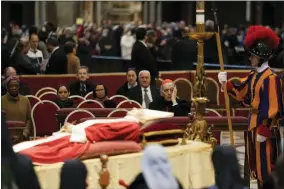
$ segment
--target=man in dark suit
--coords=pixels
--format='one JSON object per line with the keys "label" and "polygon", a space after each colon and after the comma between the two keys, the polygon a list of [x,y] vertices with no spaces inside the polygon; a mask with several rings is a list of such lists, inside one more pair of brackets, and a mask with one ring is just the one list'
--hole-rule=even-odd
{"label": "man in dark suit", "polygon": [[55,37],[51,37],[47,39],[47,43],[46,43],[48,51],[52,54],[51,55],[46,67],[46,71],[45,74],[67,74],[67,57],[63,49],[64,48],[59,48],[57,40]]}
{"label": "man in dark suit", "polygon": [[197,54],[196,49],[196,41],[192,40],[190,40],[188,36],[188,32],[187,32],[183,30],[182,32],[182,36],[183,36],[180,40],[176,42],[172,48],[171,57],[171,59],[173,63],[173,69],[176,70],[192,70],[193,66],[193,62],[196,61]]}
{"label": "man in dark suit", "polygon": [[188,113],[190,113],[190,109],[191,107],[189,102],[185,100],[178,99],[177,96],[177,90],[175,85],[173,81],[168,79],[164,80],[161,86],[160,91],[162,98],[161,98],[150,103],[149,108],[150,109],[162,111],[173,112],[174,114],[174,116],[188,116]]}
{"label": "man in dark suit", "polygon": [[88,67],[84,66],[82,66],[78,69],[77,78],[78,80],[70,85],[70,95],[78,95],[83,97],[90,92],[94,91],[95,85],[88,81],[89,76],[88,75]]}
{"label": "man in dark suit", "polygon": [[154,100],[161,98],[159,92],[159,91],[155,85],[150,85],[151,81],[151,79],[150,72],[147,70],[144,70],[140,71],[138,76],[139,78],[139,85],[138,85],[129,91],[128,98],[132,100],[134,100],[141,104],[143,108],[149,108],[149,104]]}
{"label": "man in dark suit", "polygon": [[129,90],[137,86],[138,85],[137,80],[137,76],[135,70],[136,69],[131,68],[129,70],[128,68],[127,75],[127,82],[126,82],[118,89],[117,94],[118,95],[128,96]]}
{"label": "man in dark suit", "polygon": [[159,74],[158,73],[157,67],[157,63],[153,55],[149,49],[146,43],[147,43],[147,39],[146,30],[145,28],[138,28],[136,31],[136,42],[134,43],[131,55],[131,60],[132,64],[136,69],[137,73],[138,73],[142,70],[147,70],[149,71],[151,75],[151,80],[153,85],[155,82],[155,78],[157,78]]}

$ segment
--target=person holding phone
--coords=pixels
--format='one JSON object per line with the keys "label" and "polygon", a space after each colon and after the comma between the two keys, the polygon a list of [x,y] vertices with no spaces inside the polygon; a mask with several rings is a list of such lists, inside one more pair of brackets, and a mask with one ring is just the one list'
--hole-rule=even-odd
{"label": "person holding phone", "polygon": [[168,79],[167,79],[163,81],[160,90],[161,98],[157,100],[155,100],[149,104],[149,109],[162,111],[173,112],[174,114],[174,116],[188,116],[191,107],[189,102],[185,100],[182,100],[177,97],[177,89],[173,81]]}

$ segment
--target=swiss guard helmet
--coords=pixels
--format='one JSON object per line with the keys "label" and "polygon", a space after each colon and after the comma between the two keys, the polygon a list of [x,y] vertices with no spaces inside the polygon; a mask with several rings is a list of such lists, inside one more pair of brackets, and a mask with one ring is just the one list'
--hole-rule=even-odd
{"label": "swiss guard helmet", "polygon": [[244,42],[244,47],[247,52],[251,55],[252,55],[256,56],[260,58],[260,64],[267,61],[272,58],[279,44],[280,39],[279,38],[276,33],[269,28],[264,26],[257,25],[255,26],[250,26],[248,29]]}

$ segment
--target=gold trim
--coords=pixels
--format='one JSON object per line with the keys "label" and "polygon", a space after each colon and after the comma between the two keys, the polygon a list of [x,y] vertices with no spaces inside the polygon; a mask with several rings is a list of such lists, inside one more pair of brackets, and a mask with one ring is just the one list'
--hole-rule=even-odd
{"label": "gold trim", "polygon": [[241,83],[241,78],[239,77],[233,77],[228,80],[230,81],[235,80],[239,80]]}
{"label": "gold trim", "polygon": [[185,132],[181,129],[175,129],[173,130],[159,131],[155,131],[147,132],[143,134],[146,138],[147,137],[158,135],[162,135],[173,134],[182,134]]}
{"label": "gold trim", "polygon": [[167,139],[169,140],[165,140],[153,142],[147,142],[147,144],[156,144],[157,143],[162,145],[169,144],[176,144],[174,143],[178,144],[179,142],[179,140],[177,139]]}

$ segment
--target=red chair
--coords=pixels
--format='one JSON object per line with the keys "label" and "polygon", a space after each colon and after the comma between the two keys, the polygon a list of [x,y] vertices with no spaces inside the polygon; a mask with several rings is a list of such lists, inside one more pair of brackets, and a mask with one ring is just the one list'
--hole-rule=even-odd
{"label": "red chair", "polygon": [[99,102],[95,100],[91,100],[90,99],[86,100],[80,103],[77,107],[78,108],[104,108],[104,106]]}
{"label": "red chair", "polygon": [[41,99],[39,100],[45,100],[54,101],[57,97],[57,93],[53,92],[46,92],[42,94],[41,94],[39,98]]}
{"label": "red chair", "polygon": [[35,104],[31,111],[31,117],[33,125],[34,133],[34,138],[36,138],[36,136],[41,136],[50,135],[54,132],[58,131],[59,130],[56,119],[56,111],[60,109],[58,105],[52,101],[44,100]]}
{"label": "red chair", "polygon": [[81,96],[77,95],[73,95],[68,97],[70,98],[68,99],[72,99],[75,106],[77,107],[81,102],[85,101],[85,98]]}
{"label": "red chair", "polygon": [[89,99],[93,99],[93,92],[88,92],[90,93],[86,94],[84,98],[87,100]]}
{"label": "red chair", "polygon": [[41,95],[46,92],[53,92],[57,93],[57,90],[55,88],[49,87],[46,87],[42,88],[36,92],[35,96],[39,97]]}
{"label": "red chair", "polygon": [[120,95],[115,95],[109,98],[109,100],[111,100],[115,102],[117,104],[118,104],[123,101],[125,100],[129,100],[126,96]]}
{"label": "red chair", "polygon": [[36,96],[30,95],[26,95],[26,96],[29,100],[31,107],[32,109],[33,107],[36,103],[41,101],[41,99]]}
{"label": "red chair", "polygon": [[220,113],[213,109],[207,108],[206,108],[205,112],[205,116],[213,116],[222,117]]}
{"label": "red chair", "polygon": [[95,117],[90,111],[82,109],[78,109],[76,110],[75,110],[68,114],[68,116],[66,118],[64,123],[68,122],[69,123],[74,123],[74,122],[78,123],[79,120],[85,118],[95,118]]}
{"label": "red chair", "polygon": [[121,102],[117,105],[116,109],[117,108],[142,108],[142,106],[137,102],[133,100],[125,100]]}
{"label": "red chair", "polygon": [[115,109],[117,110],[113,110],[113,111],[109,113],[107,117],[125,117],[127,114],[128,110],[124,109]]}
{"label": "red chair", "polygon": [[24,140],[23,135],[23,131],[26,127],[26,123],[21,121],[6,121],[6,124],[9,130],[11,139],[12,139],[13,144],[16,144],[22,142]]}

